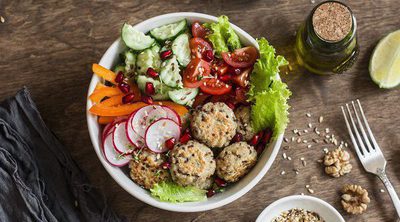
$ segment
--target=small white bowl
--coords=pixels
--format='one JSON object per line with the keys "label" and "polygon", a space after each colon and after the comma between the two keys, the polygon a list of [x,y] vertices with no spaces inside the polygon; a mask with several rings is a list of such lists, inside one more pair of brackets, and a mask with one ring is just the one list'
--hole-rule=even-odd
{"label": "small white bowl", "polygon": [[346,222],[336,209],[326,202],[318,198],[310,196],[302,195],[295,195],[291,196],[285,197],[274,202],[264,209],[255,222],[271,222],[275,217],[279,216],[283,212],[295,208],[299,208],[314,212],[318,214],[327,222]]}
{"label": "small white bowl", "polygon": [[[262,154],[254,168],[243,178],[238,182],[231,186],[224,192],[216,195],[206,201],[200,202],[193,202],[174,204],[175,203],[162,202],[150,195],[149,191],[142,188],[132,181],[126,171],[120,168],[111,166],[104,157],[101,151],[101,141],[100,136],[101,128],[97,121],[97,117],[88,111],[93,104],[88,98],[87,103],[87,120],[90,137],[96,153],[101,163],[107,171],[120,186],[133,196],[142,201],[148,204],[161,209],[180,212],[194,212],[210,210],[228,204],[241,197],[258,183],[270,168],[277,155],[283,139],[283,134],[279,135],[275,141],[271,141],[269,145]],[[196,21],[205,22],[217,21],[216,17],[205,14],[187,12],[173,13],[161,15],[144,21],[134,26],[138,31],[147,32],[152,29],[163,25],[178,21],[182,19],[186,19],[190,22]],[[118,62],[119,55],[125,48],[124,43],[118,38],[107,50],[98,64],[110,69]],[[231,25],[238,35],[243,44],[258,47],[256,40],[247,33],[235,25]],[[97,76],[93,74],[88,91],[88,96],[93,92],[97,83],[102,80]]]}

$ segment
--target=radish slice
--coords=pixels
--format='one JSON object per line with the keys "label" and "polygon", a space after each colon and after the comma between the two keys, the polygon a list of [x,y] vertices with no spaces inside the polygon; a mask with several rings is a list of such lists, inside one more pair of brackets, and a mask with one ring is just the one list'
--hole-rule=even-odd
{"label": "radish slice", "polygon": [[132,126],[131,123],[131,119],[130,117],[126,123],[125,130],[125,131],[127,139],[138,148],[142,148],[145,147],[145,143],[144,138],[140,136],[134,131]]}
{"label": "radish slice", "polygon": [[105,158],[110,164],[114,166],[121,167],[127,165],[132,158],[132,156],[130,155],[122,155],[116,152],[113,145],[113,136],[112,134],[108,134],[103,141],[103,153],[105,157]]}
{"label": "radish slice", "polygon": [[167,151],[168,149],[165,144],[165,141],[173,137],[178,141],[180,136],[180,126],[174,121],[170,119],[166,118],[162,118],[152,124],[148,127],[146,131],[145,138],[146,144],[148,148],[157,153],[161,153]]}
{"label": "radish slice", "polygon": [[120,123],[126,120],[126,117],[125,119],[121,119],[115,120],[112,122],[108,124],[104,127],[102,135],[102,139],[103,139],[107,136],[112,133],[114,129],[116,124]]}
{"label": "radish slice", "polygon": [[157,116],[164,110],[161,106],[157,105],[151,105],[143,107],[136,111],[130,119],[131,119],[131,124],[133,129],[139,136],[144,137],[147,127],[152,123],[150,122],[155,120],[148,118],[150,113],[157,111],[153,116]]}
{"label": "radish slice", "polygon": [[125,120],[124,122],[117,124],[116,124],[112,134],[113,140],[113,144],[116,151],[121,154],[125,154],[132,153],[133,151],[136,147],[128,140],[126,132],[126,126],[127,122]]}
{"label": "radish slice", "polygon": [[180,125],[181,127],[181,119],[178,113],[174,110],[166,106],[163,106],[163,108],[167,113],[166,119],[167,118],[168,118],[174,121]]}

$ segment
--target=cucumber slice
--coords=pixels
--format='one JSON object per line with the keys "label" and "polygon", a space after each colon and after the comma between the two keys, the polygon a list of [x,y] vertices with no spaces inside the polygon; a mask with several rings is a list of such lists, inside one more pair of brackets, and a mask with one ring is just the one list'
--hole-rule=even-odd
{"label": "cucumber slice", "polygon": [[137,84],[139,89],[143,92],[145,91],[145,87],[147,82],[152,82],[155,89],[156,94],[151,96],[153,97],[152,98],[156,100],[162,100],[169,99],[169,97],[168,92],[172,90],[173,89],[161,83],[160,81],[144,75],[139,75],[137,78]]}
{"label": "cucumber slice", "polygon": [[136,68],[138,74],[145,74],[150,67],[154,69],[158,72],[160,69],[161,64],[161,60],[159,56],[159,52],[160,48],[158,45],[154,45],[152,48],[144,50],[143,52],[139,53],[137,57]]}
{"label": "cucumber slice", "polygon": [[160,73],[160,80],[165,84],[171,87],[177,87],[182,88],[183,84],[182,83],[182,78],[180,74],[180,69],[175,55],[169,59],[163,62],[161,66]]}
{"label": "cucumber slice", "polygon": [[127,50],[126,52],[125,50],[124,57],[125,65],[125,69],[127,73],[133,73],[135,71],[136,65],[137,55],[131,50]]}
{"label": "cucumber slice", "polygon": [[136,30],[130,25],[126,23],[124,23],[121,33],[121,37],[125,44],[130,48],[134,50],[143,50],[151,47],[155,41],[151,36],[148,36],[141,32]]}
{"label": "cucumber slice", "polygon": [[190,62],[191,58],[191,51],[189,45],[189,35],[185,33],[184,34],[180,34],[173,42],[171,47],[173,52],[177,57],[177,59],[180,65],[184,67],[186,67],[189,62]]}
{"label": "cucumber slice", "polygon": [[162,26],[151,30],[150,33],[153,37],[160,41],[164,41],[170,39],[172,39],[179,34],[186,30],[187,26],[187,22],[185,19],[180,21]]}
{"label": "cucumber slice", "polygon": [[182,88],[184,89],[180,89],[167,92],[170,98],[170,99],[176,103],[183,105],[192,106],[193,103],[195,98],[199,91],[199,89],[197,88]]}

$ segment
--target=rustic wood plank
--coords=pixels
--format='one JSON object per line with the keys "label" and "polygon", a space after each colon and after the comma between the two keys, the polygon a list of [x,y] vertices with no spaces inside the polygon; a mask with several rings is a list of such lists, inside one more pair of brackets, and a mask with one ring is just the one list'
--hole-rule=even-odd
{"label": "rustic wood plank", "polygon": [[[0,14],[7,20],[0,24],[0,72],[3,79],[0,83],[0,99],[9,96],[24,85],[29,86],[45,120],[65,144],[81,167],[88,173],[92,182],[105,192],[115,209],[132,221],[228,221],[254,221],[263,208],[279,198],[293,194],[306,193],[305,184],[312,184],[316,196],[329,202],[342,213],[347,221],[394,221],[395,213],[388,195],[379,191],[383,186],[374,176],[366,174],[353,154],[352,163],[354,168],[350,175],[336,179],[330,178],[323,173],[323,168],[315,161],[323,156],[322,147],[334,148],[332,145],[314,145],[309,150],[305,145],[289,144],[290,149],[281,151],[271,169],[258,185],[247,194],[232,204],[204,213],[194,213],[182,214],[160,210],[147,205],[132,197],[116,184],[99,163],[89,140],[85,118],[85,102],[88,84],[91,78],[90,64],[97,61],[112,42],[118,37],[121,24],[126,21],[137,23],[145,19],[164,13],[182,11],[195,11],[216,15],[227,14],[233,22],[255,37],[265,36],[276,47],[278,52],[286,56],[290,61],[294,69],[290,74],[282,76],[293,92],[291,102],[291,122],[287,131],[287,138],[293,137],[291,129],[305,129],[310,121],[322,128],[328,127],[340,138],[350,143],[340,113],[339,106],[356,98],[361,99],[373,130],[388,160],[388,173],[396,189],[400,192],[400,162],[395,160],[399,155],[400,139],[399,114],[400,89],[380,90],[371,80],[368,73],[368,61],[372,51],[378,40],[388,32],[399,29],[398,16],[400,5],[394,0],[348,2],[356,15],[358,22],[358,34],[361,50],[358,62],[350,71],[343,75],[323,77],[306,74],[295,63],[292,51],[295,31],[308,13],[316,5],[309,0],[291,1],[287,0],[251,1],[196,1],[192,0],[158,1],[154,0],[124,1],[119,2],[94,0],[86,1],[73,0],[61,1],[51,0],[42,2],[36,1],[19,1],[5,0],[0,2]],[[371,203],[367,212],[359,216],[348,216],[341,208],[339,200],[339,190],[345,183],[355,183],[364,185],[371,194]],[[292,157],[292,161],[283,160],[280,155],[285,152]],[[299,160],[304,156],[309,164],[304,168]],[[321,124],[317,124],[318,115],[323,115],[326,120]],[[297,177],[291,169],[299,167],[300,173]],[[310,140],[316,135],[309,133],[304,137]],[[312,119],[305,116],[306,112],[312,113]],[[281,170],[289,173],[281,177]]]}

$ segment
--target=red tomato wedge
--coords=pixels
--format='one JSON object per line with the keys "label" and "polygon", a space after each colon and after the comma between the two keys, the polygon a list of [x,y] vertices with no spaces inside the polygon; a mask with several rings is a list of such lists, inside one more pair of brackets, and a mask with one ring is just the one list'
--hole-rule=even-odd
{"label": "red tomato wedge", "polygon": [[183,74],[183,83],[185,87],[192,88],[196,88],[203,84],[203,76],[208,76],[210,73],[210,64],[207,62],[199,58],[195,58],[191,60],[191,61],[187,66]]}
{"label": "red tomato wedge", "polygon": [[196,37],[205,38],[208,33],[208,30],[198,22],[197,21],[193,23],[191,29],[192,27],[192,33],[193,37]]}
{"label": "red tomato wedge", "polygon": [[258,52],[256,48],[251,46],[250,46],[242,48],[238,49],[237,49],[232,52],[225,52],[221,53],[223,59],[226,63],[235,68],[244,68],[252,66],[255,62],[258,57]]}
{"label": "red tomato wedge", "polygon": [[203,84],[201,84],[200,89],[205,93],[213,95],[221,95],[229,93],[232,89],[232,86],[221,81],[221,80],[214,78],[208,78],[204,80]]}
{"label": "red tomato wedge", "polygon": [[235,75],[232,79],[235,84],[239,86],[244,88],[248,86],[249,82],[249,77],[252,70],[252,67],[245,69],[238,75]]}
{"label": "red tomato wedge", "polygon": [[192,56],[199,58],[201,58],[203,57],[203,53],[207,50],[212,50],[212,46],[206,41],[203,38],[197,37],[190,39],[189,44],[191,51]]}

